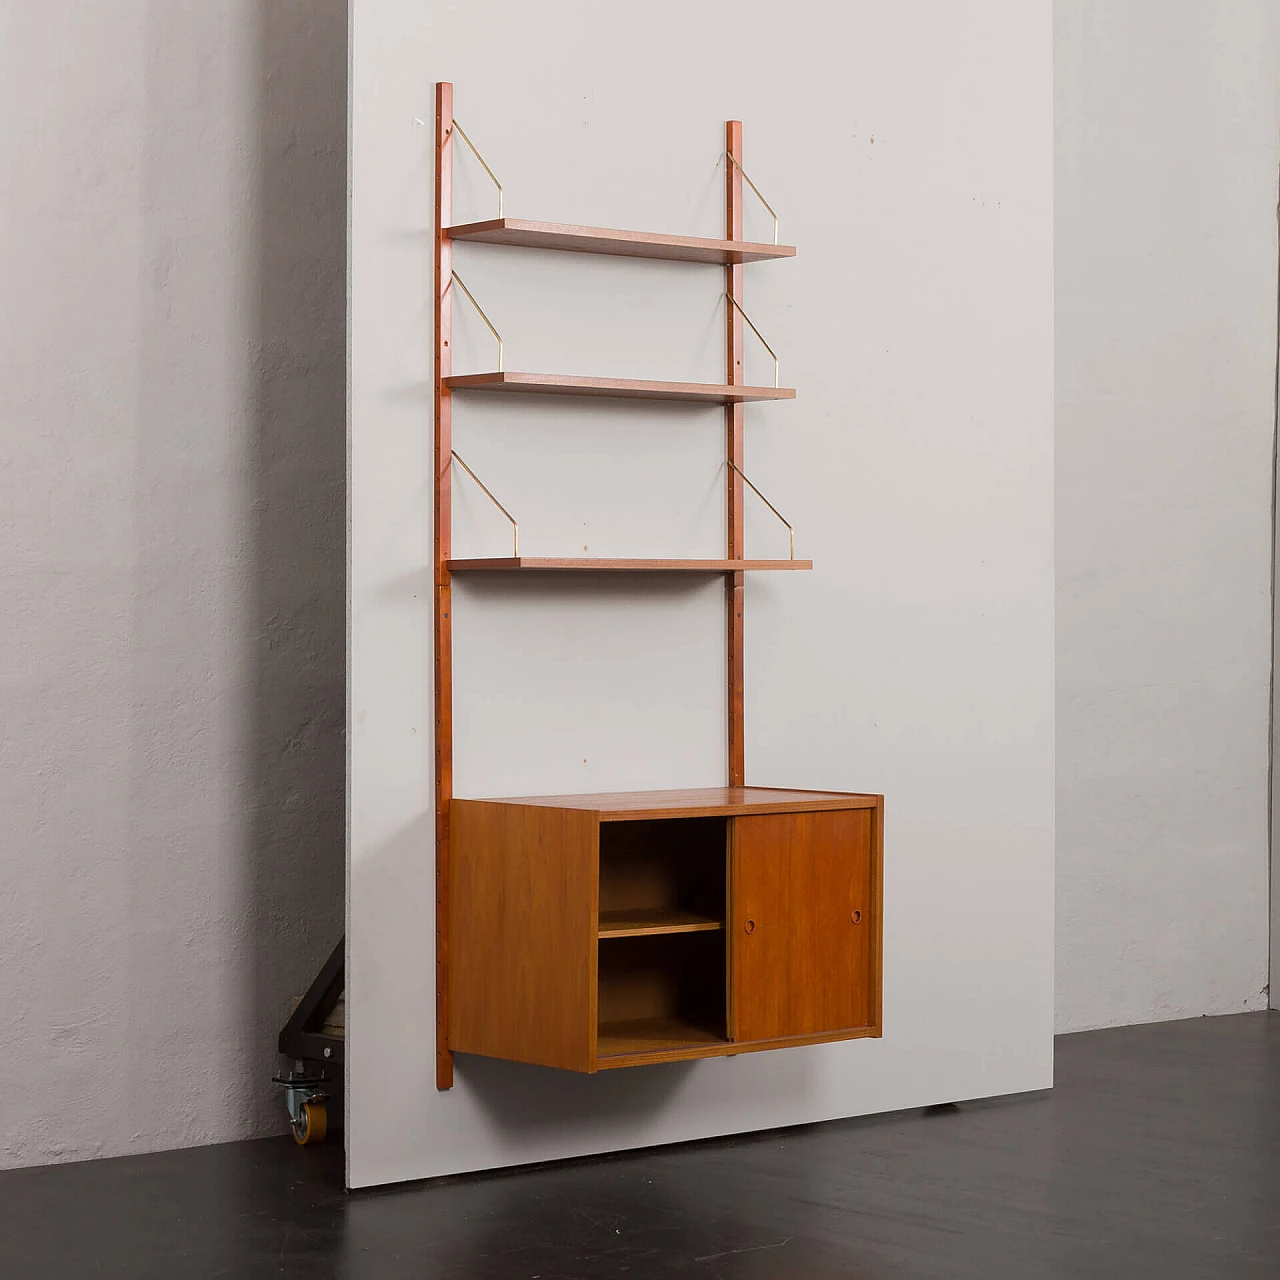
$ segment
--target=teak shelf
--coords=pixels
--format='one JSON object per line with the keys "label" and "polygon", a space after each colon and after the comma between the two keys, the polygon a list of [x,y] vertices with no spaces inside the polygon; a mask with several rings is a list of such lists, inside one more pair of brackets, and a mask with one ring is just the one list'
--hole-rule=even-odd
{"label": "teak shelf", "polygon": [[727,384],[706,384],[513,372],[487,372],[475,374],[451,376],[444,380],[450,391],[477,391],[499,393],[540,394],[670,401],[722,405],[792,399],[796,396],[795,389]]}
{"label": "teak shelf", "polygon": [[479,571],[518,572],[530,571],[651,572],[712,573],[779,570],[812,570],[812,561],[795,559],[777,560],[733,560],[569,558],[495,557],[452,560],[445,562],[450,573]]}
{"label": "teak shelf", "polygon": [[[746,787],[744,745],[744,584],[747,571],[809,570],[811,561],[792,558],[754,561],[745,556],[743,505],[748,487],[791,527],[743,473],[745,404],[795,399],[795,389],[745,385],[744,323],[765,341],[743,310],[744,264],[794,257],[794,247],[743,241],[743,182],[764,199],[742,170],[742,124],[726,124],[725,240],[507,219],[498,181],[454,119],[452,85],[436,85],[434,544],[436,851],[436,1074],[439,1089],[452,1086],[455,1052],[587,1072],[881,1035],[883,798],[875,794]],[[464,800],[453,795],[452,575],[476,572],[721,574],[725,582],[727,786],[686,790]],[[469,392],[641,399],[724,406],[726,535],[723,559],[521,557],[517,522],[453,450],[452,397]],[[455,375],[451,368],[454,283],[475,302],[453,271],[453,246],[465,242],[720,265],[725,271],[725,382],[712,384],[504,372],[500,336],[497,372]],[[514,526],[511,557],[453,557],[451,523],[452,464],[456,459]],[[460,137],[498,187],[498,218],[451,226],[453,145]]]}
{"label": "teak shelf", "polygon": [[452,226],[445,229],[448,239],[538,249],[712,264],[724,266],[793,257],[796,249],[790,246],[617,230],[504,218]]}
{"label": "teak shelf", "polygon": [[632,907],[599,912],[598,935],[600,939],[659,935],[720,930],[724,927],[721,921],[692,911],[668,908],[647,908]]}

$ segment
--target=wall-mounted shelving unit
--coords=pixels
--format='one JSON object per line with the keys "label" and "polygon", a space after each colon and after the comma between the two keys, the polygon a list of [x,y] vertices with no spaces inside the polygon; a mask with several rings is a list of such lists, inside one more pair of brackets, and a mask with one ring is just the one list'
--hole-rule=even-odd
{"label": "wall-mounted shelving unit", "polygon": [[[795,248],[777,243],[777,217],[743,170],[741,122],[726,125],[726,239],[720,240],[505,218],[502,186],[453,116],[452,85],[436,85],[434,547],[437,924],[437,1086],[451,1087],[455,1051],[586,1071],[880,1035],[883,801],[876,795],[745,787],[744,745],[744,580],[746,572],[812,569],[810,560],[789,559],[747,559],[742,508],[748,487],[791,529],[744,473],[744,405],[794,399],[795,390],[777,385],[777,358],[743,309],[744,265],[794,257]],[[471,800],[453,796],[452,575],[475,572],[720,574],[725,580],[727,787],[685,791]],[[517,522],[453,450],[452,401],[458,393],[589,396],[724,406],[726,436],[726,542],[722,559],[551,558],[521,556]],[[462,242],[719,265],[725,267],[726,381],[709,384],[504,371],[499,333],[453,270],[453,244]],[[511,557],[464,558],[452,555],[451,487],[455,459],[513,525]],[[498,339],[497,369],[456,376],[452,370],[453,285],[458,284]],[[455,138],[468,146],[498,189],[499,217],[451,226]],[[744,379],[744,322],[774,357],[775,386],[747,386]],[[774,217],[775,244],[743,241],[744,181]]]}

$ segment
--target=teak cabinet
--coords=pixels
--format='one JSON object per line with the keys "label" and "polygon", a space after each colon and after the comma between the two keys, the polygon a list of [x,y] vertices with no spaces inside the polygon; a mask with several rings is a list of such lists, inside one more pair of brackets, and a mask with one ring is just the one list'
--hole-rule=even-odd
{"label": "teak cabinet", "polygon": [[735,787],[684,791],[451,801],[451,839],[449,1041],[453,1050],[585,1072],[881,1034],[882,800],[881,796]]}

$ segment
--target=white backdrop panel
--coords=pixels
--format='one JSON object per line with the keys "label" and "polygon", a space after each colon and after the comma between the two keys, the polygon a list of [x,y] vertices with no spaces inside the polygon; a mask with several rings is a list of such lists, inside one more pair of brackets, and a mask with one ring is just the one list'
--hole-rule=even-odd
{"label": "white backdrop panel", "polygon": [[[1053,970],[1052,127],[1050,4],[1005,0],[967,4],[743,4],[614,6],[555,0],[540,6],[352,0],[350,723],[348,961],[348,1168],[357,1186],[1043,1087],[1051,1083]],[[815,573],[750,578],[747,601],[747,767],[751,783],[882,791],[887,795],[884,1039],[584,1076],[460,1057],[454,1090],[435,1091],[430,554],[432,108],[436,79],[454,81],[456,115],[504,181],[510,216],[720,236],[724,119],[744,120],[746,168],[778,209],[796,260],[747,268],[747,308],[778,351],[795,404],[747,408],[747,471],[793,521]],[[719,583],[468,580],[455,586],[457,794],[464,795],[714,784],[723,781],[723,605]],[[723,415],[699,408],[456,398],[456,447],[518,517],[525,554],[712,555],[723,547]],[[722,372],[721,271],[460,245],[454,264],[507,338],[507,369],[717,380]],[[455,477],[455,552],[505,554],[507,526],[464,476]],[[461,303],[455,371],[492,367],[491,338]],[[484,176],[459,153],[456,220],[493,215]],[[749,554],[786,554],[785,533],[756,506],[747,517]],[[770,381],[768,359],[753,351],[748,376]],[[752,213],[747,234],[769,238],[768,220]]]}

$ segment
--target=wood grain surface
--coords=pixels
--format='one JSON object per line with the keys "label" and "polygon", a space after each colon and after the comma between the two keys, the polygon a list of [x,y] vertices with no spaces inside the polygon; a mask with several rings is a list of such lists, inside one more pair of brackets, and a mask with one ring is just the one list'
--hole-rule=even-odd
{"label": "wood grain surface", "polygon": [[601,910],[599,914],[598,937],[603,940],[608,938],[720,930],[724,927],[721,920],[688,910],[670,908]]}
{"label": "wood grain surface", "polygon": [[[873,1037],[879,1034],[875,1028],[866,1027],[800,1036],[753,1041],[732,1041],[719,1038],[715,1030],[694,1025],[683,1019],[654,1020],[650,1027],[639,1024],[602,1024],[596,1069],[604,1070],[725,1056]],[[623,1039],[630,1041],[623,1047]]]}
{"label": "wood grain surface", "polygon": [[474,374],[455,375],[445,379],[445,384],[453,391],[480,391],[506,393],[544,394],[674,401],[714,404],[744,403],[795,399],[795,389],[755,386],[709,384],[637,379],[588,377],[573,375],[494,371]]}
{"label": "wood grain surface", "polygon": [[[745,580],[740,570],[725,578],[726,708],[727,780],[731,786],[745,784]],[[745,467],[745,410],[742,402],[729,402],[725,409],[726,466],[726,555],[734,563],[745,559],[744,487],[741,470]],[[740,263],[728,263],[725,272],[725,290],[738,306],[725,301],[726,381],[734,386],[745,383],[743,316],[738,307],[745,305],[744,292],[745,271]],[[726,121],[725,196],[725,235],[732,240],[740,239],[743,233],[742,180],[742,123]]]}
{"label": "wood grain surface", "polygon": [[871,987],[874,979],[873,810],[744,816],[733,820],[729,933],[732,1000],[730,1027],[733,1040],[754,1041],[818,1034],[873,1025],[875,1004]]}
{"label": "wood grain surface", "polygon": [[760,813],[876,808],[881,798],[874,794],[815,791],[781,788],[724,786],[703,788],[496,798],[486,798],[489,803],[540,806],[585,810],[598,813],[603,822]]}
{"label": "wood grain surface", "polygon": [[436,84],[434,264],[433,479],[433,670],[436,896],[436,1084],[441,1090],[452,1087],[453,1063],[448,1041],[449,945],[450,804],[452,796],[453,754],[452,730],[453,696],[451,577],[448,564],[451,554],[451,509],[452,397],[446,382],[451,369],[452,303],[452,244],[442,229],[452,216],[453,89],[449,82]]}
{"label": "wood grain surface", "polygon": [[[606,1023],[601,1024],[598,1035],[598,1051],[600,1058],[643,1055],[647,1058],[654,1054],[672,1054],[687,1056],[681,1052],[691,1047],[723,1046],[726,1042],[722,1029],[702,1025],[680,1016],[672,1016]],[[602,1062],[601,1066],[613,1065]]]}
{"label": "wood grain surface", "polygon": [[647,572],[726,573],[739,574],[745,571],[804,571],[813,569],[813,561],[800,559],[764,560],[689,559],[550,558],[520,556],[459,559],[450,559],[446,564],[451,573],[484,571],[495,572],[553,571],[564,572]]}
{"label": "wood grain surface", "polygon": [[507,218],[501,218],[450,227],[445,230],[450,239],[529,248],[725,265],[765,261],[794,257],[796,252],[793,246],[714,239],[611,229]]}
{"label": "wood grain surface", "polygon": [[452,807],[451,853],[450,1042],[452,1050],[582,1071],[592,1070],[596,1019],[598,823],[593,813],[581,810],[454,800]]}

